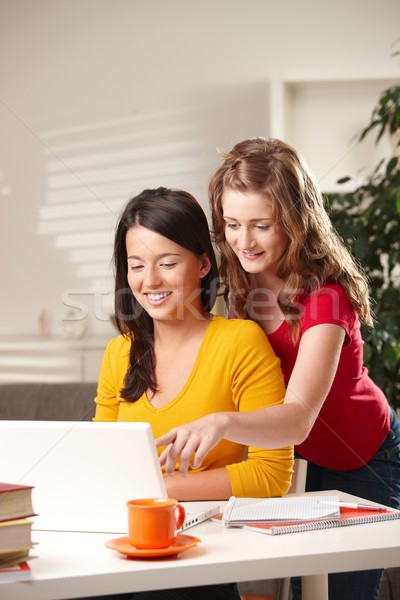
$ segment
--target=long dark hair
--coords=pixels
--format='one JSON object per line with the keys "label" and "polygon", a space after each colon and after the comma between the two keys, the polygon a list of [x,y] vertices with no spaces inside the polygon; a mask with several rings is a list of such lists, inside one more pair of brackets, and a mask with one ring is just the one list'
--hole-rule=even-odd
{"label": "long dark hair", "polygon": [[161,187],[156,189],[146,189],[129,201],[123,211],[117,224],[114,244],[115,288],[115,317],[119,332],[131,339],[130,365],[125,377],[124,386],[121,391],[121,396],[128,401],[136,401],[148,388],[155,393],[158,389],[155,374],[154,337],[153,320],[137,301],[128,285],[128,272],[126,242],[126,235],[129,229],[138,225],[142,226],[167,238],[199,257],[206,254],[210,260],[211,268],[208,274],[203,278],[200,292],[201,302],[205,311],[210,311],[214,305],[219,287],[219,274],[206,216],[202,208],[195,198],[189,192]]}

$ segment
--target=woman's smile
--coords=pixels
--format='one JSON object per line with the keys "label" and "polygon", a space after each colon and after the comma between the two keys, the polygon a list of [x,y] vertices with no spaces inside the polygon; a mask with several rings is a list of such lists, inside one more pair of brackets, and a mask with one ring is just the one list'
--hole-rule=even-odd
{"label": "woman's smile", "polygon": [[147,297],[147,298],[150,304],[155,305],[153,306],[161,304],[164,300],[172,294],[172,292],[161,292],[159,293],[147,293],[143,295]]}
{"label": "woman's smile", "polygon": [[263,251],[255,253],[254,252],[250,252],[242,251],[242,255],[245,256],[243,257],[249,260],[255,260],[262,256],[264,253]]}

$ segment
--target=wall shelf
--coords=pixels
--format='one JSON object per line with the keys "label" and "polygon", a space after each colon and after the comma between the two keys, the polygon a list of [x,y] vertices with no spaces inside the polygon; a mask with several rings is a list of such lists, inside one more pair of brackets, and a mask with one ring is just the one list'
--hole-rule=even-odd
{"label": "wall shelf", "polygon": [[[309,164],[323,192],[349,191],[363,182],[365,176],[370,173],[382,157],[390,155],[390,140],[383,138],[377,146],[373,132],[360,145],[357,141],[358,135],[368,123],[381,92],[388,87],[399,83],[399,79],[391,76],[379,77],[315,77],[293,77],[274,81],[271,86],[271,114],[270,118],[271,136],[283,139],[296,147],[303,155]],[[355,180],[347,185],[337,185],[337,180],[346,175],[350,176]]]}
{"label": "wall shelf", "polygon": [[33,382],[92,382],[97,381],[103,355],[110,338],[106,338],[58,339],[47,339],[43,340],[32,337],[20,338],[0,338],[0,383]]}

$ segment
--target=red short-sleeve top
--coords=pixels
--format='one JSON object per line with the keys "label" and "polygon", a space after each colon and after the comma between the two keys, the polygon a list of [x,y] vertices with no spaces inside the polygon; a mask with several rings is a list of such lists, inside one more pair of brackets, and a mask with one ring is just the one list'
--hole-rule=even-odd
{"label": "red short-sleeve top", "polygon": [[336,284],[329,284],[310,294],[299,304],[301,322],[300,335],[297,343],[292,342],[287,323],[283,322],[279,329],[267,336],[276,354],[280,358],[286,385],[289,381],[296,359],[301,337],[307,329],[319,324],[336,324],[344,328],[346,335],[334,381],[317,419],[307,439],[295,448],[306,459],[318,465],[337,470],[350,470],[358,468],[367,463],[377,451],[388,432],[390,419],[388,402],[384,394],[369,377],[367,369],[363,365],[363,341],[361,336],[359,318],[349,301],[342,287]]}

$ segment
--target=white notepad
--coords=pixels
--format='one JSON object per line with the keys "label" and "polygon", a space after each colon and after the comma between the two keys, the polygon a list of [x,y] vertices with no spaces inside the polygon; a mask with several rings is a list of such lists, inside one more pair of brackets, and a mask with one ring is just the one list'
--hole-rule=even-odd
{"label": "white notepad", "polygon": [[[227,524],[246,522],[281,521],[312,520],[327,518],[339,518],[340,514],[338,496],[321,496],[301,495],[301,496],[277,498],[238,498],[233,496],[230,498],[223,514],[222,521]],[[337,506],[327,506],[328,502]]]}

